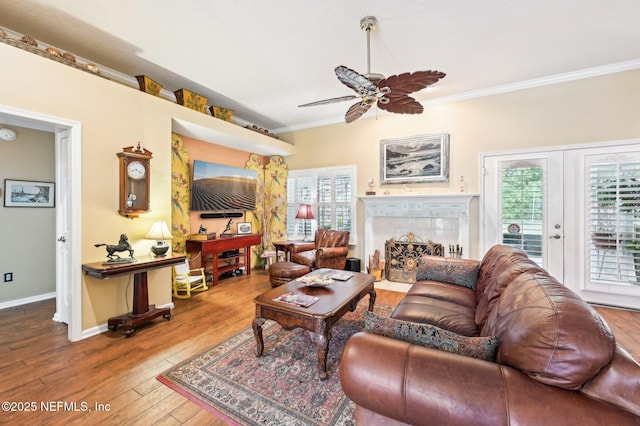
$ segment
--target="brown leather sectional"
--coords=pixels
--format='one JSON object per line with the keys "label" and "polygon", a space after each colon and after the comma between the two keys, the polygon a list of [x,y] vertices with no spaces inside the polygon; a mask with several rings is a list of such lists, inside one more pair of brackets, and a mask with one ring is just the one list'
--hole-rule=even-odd
{"label": "brown leather sectional", "polygon": [[466,260],[425,257],[416,282],[391,315],[395,319],[433,325],[465,336],[496,336],[499,343],[494,363],[371,333],[360,332],[349,339],[343,352],[340,373],[343,391],[357,405],[355,423],[365,425],[411,424],[416,425],[640,425],[640,365],[617,343],[609,327],[594,309],[529,259],[523,251],[499,244],[490,249],[481,262]]}

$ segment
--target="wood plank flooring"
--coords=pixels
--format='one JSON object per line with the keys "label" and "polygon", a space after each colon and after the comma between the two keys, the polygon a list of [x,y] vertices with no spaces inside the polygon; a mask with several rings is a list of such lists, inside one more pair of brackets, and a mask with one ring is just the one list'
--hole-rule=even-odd
{"label": "wood plank flooring", "polygon": [[[187,358],[200,353],[250,325],[254,315],[253,298],[271,288],[266,271],[256,270],[252,274],[220,280],[220,284],[187,300],[173,300],[176,305],[171,322],[161,319],[141,328],[131,338],[124,338],[121,327],[117,332],[108,332],[74,343],[67,341],[67,326],[51,320],[55,310],[55,300],[44,301],[0,311],[0,394],[3,400],[19,404],[22,412],[0,412],[0,424],[37,424],[162,425],[221,425],[225,423],[156,380],[156,376]],[[606,308],[597,308],[609,323],[620,343],[639,360],[640,354],[640,313]],[[402,293],[378,290],[377,303],[395,305],[403,297]],[[32,403],[36,410],[24,412]]]}

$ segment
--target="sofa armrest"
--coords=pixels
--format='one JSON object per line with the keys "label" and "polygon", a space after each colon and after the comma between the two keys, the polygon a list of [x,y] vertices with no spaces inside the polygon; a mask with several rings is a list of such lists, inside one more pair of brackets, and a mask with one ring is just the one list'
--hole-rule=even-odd
{"label": "sofa armrest", "polygon": [[300,242],[290,243],[288,247],[290,253],[298,253],[306,251],[315,250],[315,243],[312,241],[308,242]]}
{"label": "sofa armrest", "polygon": [[511,367],[415,345],[382,336],[361,332],[351,337],[346,343],[340,366],[340,380],[345,394],[358,406],[392,419],[410,424],[437,424],[460,425],[533,424],[557,424],[559,419],[570,419],[575,424],[637,424],[638,417],[617,407],[592,399],[580,392],[561,389],[534,381],[523,373]]}
{"label": "sofa armrest", "polygon": [[332,258],[336,257],[345,256],[348,254],[348,247],[323,247],[316,250],[316,258],[317,260],[325,258]]}

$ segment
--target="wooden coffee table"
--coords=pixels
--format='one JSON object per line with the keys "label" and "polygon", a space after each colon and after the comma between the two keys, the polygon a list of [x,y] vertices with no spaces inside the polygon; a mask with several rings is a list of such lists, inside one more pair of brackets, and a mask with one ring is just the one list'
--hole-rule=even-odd
{"label": "wooden coffee table", "polygon": [[[307,287],[304,282],[293,281],[273,289],[255,298],[256,312],[252,325],[257,344],[256,356],[261,356],[264,349],[262,327],[267,318],[276,321],[286,330],[291,330],[295,328],[302,328],[309,331],[313,340],[317,344],[319,377],[324,380],[327,376],[327,356],[331,327],[348,311],[354,311],[358,303],[365,295],[369,293],[369,311],[373,311],[376,295],[374,287],[374,277],[368,274],[353,272],[353,277],[346,281],[335,281],[326,287]],[[316,296],[320,299],[309,307],[304,307],[272,300],[288,291]],[[311,271],[310,275],[326,272],[326,270]]]}

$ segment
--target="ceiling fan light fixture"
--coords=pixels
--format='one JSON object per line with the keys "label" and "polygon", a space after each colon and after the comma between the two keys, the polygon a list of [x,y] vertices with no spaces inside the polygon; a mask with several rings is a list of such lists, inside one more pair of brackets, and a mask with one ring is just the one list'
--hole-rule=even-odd
{"label": "ceiling fan light fixture", "polygon": [[382,74],[370,73],[370,32],[377,27],[377,19],[371,15],[361,19],[360,23],[361,29],[367,32],[367,74],[361,74],[343,65],[339,65],[334,70],[339,81],[356,92],[355,95],[333,98],[300,105],[302,107],[331,103],[360,98],[357,102],[350,107],[345,115],[345,123],[351,123],[367,112],[373,104],[377,103],[378,107],[388,112],[403,114],[419,114],[423,112],[424,108],[418,101],[408,94],[421,90],[444,78],[446,74],[438,71],[419,71],[411,73],[407,72],[385,78]]}

